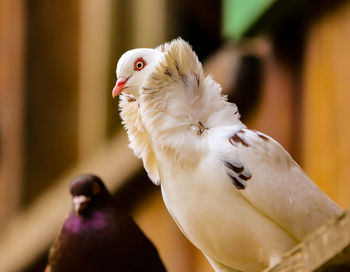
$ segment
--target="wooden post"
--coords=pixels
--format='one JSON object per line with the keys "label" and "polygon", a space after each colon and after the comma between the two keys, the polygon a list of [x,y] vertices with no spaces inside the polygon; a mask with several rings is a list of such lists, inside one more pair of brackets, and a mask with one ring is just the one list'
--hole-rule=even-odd
{"label": "wooden post", "polygon": [[[306,237],[303,241],[284,255],[280,263],[276,264],[273,268],[265,270],[264,272],[307,272],[316,271],[320,272],[325,271],[349,271],[350,265],[350,213],[346,212],[345,214],[331,220],[326,224]],[[338,265],[338,270],[334,267]],[[343,269],[339,269],[343,265]]]}
{"label": "wooden post", "polygon": [[308,37],[305,55],[304,78],[303,107],[304,124],[303,133],[303,167],[315,183],[332,198],[344,208],[348,208],[350,204],[350,182],[348,170],[350,163],[350,88],[349,80],[350,76],[349,64],[350,60],[350,2],[346,3],[322,18],[312,26]]}
{"label": "wooden post", "polygon": [[166,35],[166,0],[151,0],[147,1],[139,0],[132,0],[133,10],[133,21],[132,25],[133,27],[132,31],[133,35],[133,47],[153,47],[157,46],[165,41]]}
{"label": "wooden post", "polygon": [[78,139],[79,159],[91,154],[98,146],[102,144],[106,137],[107,123],[107,96],[112,104],[111,90],[108,85],[108,80],[111,72],[108,68],[111,46],[111,33],[112,0],[106,0],[98,1],[92,0],[80,0],[80,32],[79,79],[79,86],[78,105],[79,111],[78,124],[79,128],[78,133]]}
{"label": "wooden post", "polygon": [[23,57],[24,31],[24,1],[20,0],[2,0],[0,3],[0,231],[5,222],[16,210],[19,204],[20,198],[20,188],[22,180],[23,136]]}

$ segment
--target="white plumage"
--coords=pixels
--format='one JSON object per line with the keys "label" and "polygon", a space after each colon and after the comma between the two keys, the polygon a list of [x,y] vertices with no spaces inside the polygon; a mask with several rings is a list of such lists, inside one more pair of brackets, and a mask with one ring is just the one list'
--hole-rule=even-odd
{"label": "white plumage", "polygon": [[121,93],[120,105],[122,118],[130,140],[130,146],[138,157],[142,158],[146,171],[153,182],[161,185],[162,195],[167,208],[179,227],[189,240],[204,253],[216,271],[259,271],[274,264],[283,252],[291,248],[308,234],[323,224],[330,218],[342,213],[342,210],[313,183],[283,147],[267,135],[248,129],[239,119],[239,114],[236,106],[226,101],[226,97],[221,94],[221,87],[209,76],[205,76],[201,65],[188,43],[179,38],[154,49],[136,49],[126,52],[119,61],[117,67],[118,82],[113,92],[113,96]]}

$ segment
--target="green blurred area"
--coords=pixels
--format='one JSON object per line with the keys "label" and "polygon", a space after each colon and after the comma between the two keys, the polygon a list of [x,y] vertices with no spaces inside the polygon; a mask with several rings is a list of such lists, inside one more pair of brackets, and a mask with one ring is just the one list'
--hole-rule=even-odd
{"label": "green blurred area", "polygon": [[241,38],[244,34],[272,5],[277,0],[251,0],[247,1],[237,0],[223,0],[222,27],[223,36],[226,38],[232,38],[237,39]]}

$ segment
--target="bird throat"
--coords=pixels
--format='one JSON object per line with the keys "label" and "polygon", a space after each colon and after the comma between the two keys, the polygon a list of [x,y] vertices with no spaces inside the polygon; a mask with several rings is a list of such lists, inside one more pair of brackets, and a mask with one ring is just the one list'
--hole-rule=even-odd
{"label": "bird throat", "polygon": [[67,231],[75,233],[84,231],[85,230],[89,230],[94,229],[96,230],[105,228],[107,223],[108,222],[106,213],[102,211],[94,211],[87,217],[81,216],[77,216],[74,214],[72,214],[65,224],[64,227]]}

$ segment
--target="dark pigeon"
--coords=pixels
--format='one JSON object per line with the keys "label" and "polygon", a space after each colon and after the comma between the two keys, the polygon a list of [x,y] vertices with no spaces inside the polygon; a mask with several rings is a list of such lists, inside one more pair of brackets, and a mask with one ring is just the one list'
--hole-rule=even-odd
{"label": "dark pigeon", "polygon": [[97,177],[92,175],[82,175],[75,179],[70,186],[70,191],[73,197],[73,209],[69,216],[65,221],[59,234],[55,242],[50,251],[49,258],[49,264],[45,271],[56,272],[84,271],[85,272],[109,272],[113,271],[124,272],[142,271],[159,272],[166,271],[156,249],[152,243],[129,216],[121,212],[116,206],[112,197],[101,180]]}

